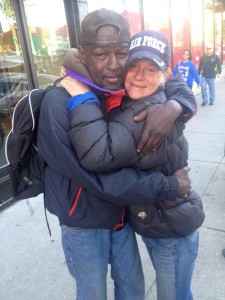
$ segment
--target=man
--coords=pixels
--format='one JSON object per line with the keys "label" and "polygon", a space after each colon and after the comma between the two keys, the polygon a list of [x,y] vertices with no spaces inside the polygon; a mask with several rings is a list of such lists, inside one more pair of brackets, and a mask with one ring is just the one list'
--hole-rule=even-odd
{"label": "man", "polygon": [[[213,45],[211,44],[207,44],[206,47],[206,52],[200,59],[200,61],[198,69],[198,73],[202,75],[201,80],[202,103],[202,106],[206,106],[209,100],[209,105],[214,105],[215,99],[215,81],[217,74],[221,74],[222,72],[221,62],[218,56],[214,52]],[[209,88],[209,99],[208,97],[207,88],[207,84]]]}
{"label": "man", "polygon": [[[174,200],[177,195],[184,196],[190,187],[190,181],[187,174],[188,168],[178,170],[175,175],[166,177],[157,172],[139,172],[131,168],[114,171],[102,174],[89,173],[81,167],[73,148],[68,139],[69,119],[69,112],[66,105],[71,96],[63,89],[58,87],[46,93],[42,103],[39,122],[38,145],[40,156],[46,161],[45,182],[45,204],[48,210],[59,218],[62,231],[62,243],[69,271],[76,281],[77,291],[77,299],[87,300],[92,299],[103,300],[107,298],[106,279],[108,263],[111,263],[111,275],[115,284],[115,299],[120,300],[128,299],[133,300],[144,299],[144,279],[137,244],[133,230],[125,223],[126,219],[124,206],[133,203],[151,203],[165,199]],[[82,22],[81,29],[81,46],[79,50],[81,60],[85,65],[94,83],[107,90],[109,95],[110,90],[117,90],[122,87],[128,52],[128,45],[130,36],[129,25],[125,18],[113,11],[102,9],[93,12],[86,16]],[[163,114],[160,104],[155,110],[149,109],[141,114],[138,119],[147,117],[152,139],[147,148],[157,147],[161,140],[154,129],[159,127],[165,135],[169,127],[173,126],[174,120],[182,113],[182,106],[172,99],[168,104],[167,112]],[[184,83],[183,93],[180,97],[185,111],[191,113],[197,108],[193,95]],[[105,110],[105,96],[101,94],[102,110]],[[146,146],[142,143],[139,151],[146,151]],[[150,119],[150,114],[154,114],[154,119]],[[178,90],[175,84],[174,91]],[[144,135],[145,139],[147,129]]]}

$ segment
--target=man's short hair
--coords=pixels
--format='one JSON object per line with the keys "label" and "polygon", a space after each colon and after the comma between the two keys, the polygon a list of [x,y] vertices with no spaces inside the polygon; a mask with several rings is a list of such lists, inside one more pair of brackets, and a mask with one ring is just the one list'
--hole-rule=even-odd
{"label": "man's short hair", "polygon": [[208,49],[213,49],[213,44],[209,42],[208,44],[207,42],[205,48]]}
{"label": "man's short hair", "polygon": [[[80,39],[81,46],[96,44],[106,44],[125,43],[129,43],[130,37],[130,27],[129,23],[125,17],[114,11],[105,9],[99,9],[92,12],[87,15],[83,20],[81,24],[81,28]],[[118,38],[109,35],[97,37],[97,30],[101,27],[107,25],[113,26],[117,28],[119,32]]]}

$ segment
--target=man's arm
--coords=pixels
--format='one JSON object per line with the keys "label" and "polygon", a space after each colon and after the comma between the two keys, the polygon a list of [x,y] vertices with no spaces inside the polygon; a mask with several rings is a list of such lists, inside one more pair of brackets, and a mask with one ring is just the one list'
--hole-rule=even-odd
{"label": "man's arm", "polygon": [[149,107],[135,116],[135,121],[141,121],[146,120],[145,128],[144,129],[141,138],[137,147],[137,151],[141,153],[146,153],[154,149],[157,149],[158,147],[168,135],[176,119],[180,117],[183,122],[187,122],[191,118],[193,117],[197,110],[197,105],[195,97],[193,93],[187,85],[182,78],[173,77],[168,79],[166,83],[166,93],[168,100],[165,104]]}
{"label": "man's arm", "polygon": [[191,66],[192,64],[192,69],[193,77],[195,81],[197,84],[198,88],[200,88],[200,78],[198,74],[198,72],[193,62],[192,62]]}
{"label": "man's arm", "polygon": [[[193,116],[196,111],[197,106],[194,95],[184,81],[180,78],[171,78],[172,81],[168,80],[166,84],[166,92],[168,100],[174,100],[162,105],[162,107],[156,107],[154,106],[147,108],[136,116],[135,121],[141,121],[146,120],[145,128],[144,129],[139,143],[136,150],[142,154],[146,153],[158,147],[168,135],[176,119],[183,113],[183,117],[182,120],[187,121]],[[79,74],[87,78],[88,78],[87,70],[80,61],[77,49],[69,49],[64,57],[63,63],[64,67],[68,67],[75,71]]]}
{"label": "man's arm", "polygon": [[216,62],[217,70],[217,74],[221,74],[222,72],[222,67],[220,59],[218,55],[216,55]]}
{"label": "man's arm", "polygon": [[203,55],[200,59],[200,60],[198,68],[198,74],[200,75],[202,71],[203,61]]}
{"label": "man's arm", "polygon": [[152,203],[158,200],[162,200],[169,199],[174,200],[178,195],[178,191],[180,196],[185,195],[190,187],[190,181],[187,169],[181,169],[182,175],[166,177],[162,174],[157,172],[140,172],[134,169],[126,168],[104,174],[97,174],[86,171],[81,165],[68,138],[69,120],[69,112],[66,107],[66,103],[70,97],[65,97],[66,92],[56,88],[48,92],[45,96],[42,103],[39,123],[38,138],[38,146],[40,155],[46,162],[49,167],[64,178],[70,179],[72,184],[74,178],[83,187],[98,197],[110,202],[118,204]]}

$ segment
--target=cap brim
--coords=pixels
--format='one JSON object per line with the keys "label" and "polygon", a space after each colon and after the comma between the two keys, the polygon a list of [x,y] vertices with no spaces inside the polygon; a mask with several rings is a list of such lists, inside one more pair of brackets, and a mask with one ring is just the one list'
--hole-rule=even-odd
{"label": "cap brim", "polygon": [[127,66],[134,61],[141,59],[147,59],[152,61],[160,70],[164,72],[167,66],[165,62],[157,55],[155,53],[151,53],[147,51],[139,51],[138,53],[134,53],[130,54],[128,59]]}

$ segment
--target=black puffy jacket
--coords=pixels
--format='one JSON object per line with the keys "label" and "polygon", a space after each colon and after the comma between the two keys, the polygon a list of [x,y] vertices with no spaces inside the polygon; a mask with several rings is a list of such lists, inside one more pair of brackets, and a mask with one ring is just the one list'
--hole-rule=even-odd
{"label": "black puffy jacket", "polygon": [[[177,196],[178,184],[176,177],[172,176],[165,176],[161,173],[152,171],[141,171],[131,168],[124,168],[106,173],[97,173],[89,172],[82,167],[71,143],[68,137],[68,132],[70,125],[70,116],[66,106],[70,96],[63,88],[56,88],[46,93],[42,103],[39,121],[38,140],[38,147],[40,156],[46,161],[45,178],[45,204],[48,210],[59,218],[60,223],[73,227],[88,228],[97,228],[116,229],[123,225],[124,219],[124,209],[123,205],[153,203],[166,199],[175,200]],[[183,106],[184,115],[181,119],[185,122],[189,120],[195,113],[197,107],[194,95],[182,80],[172,79],[168,87],[169,94],[167,94],[168,98],[176,100]],[[81,75],[88,77],[87,71],[80,61],[75,50],[76,55],[72,54],[68,61],[68,65]]]}
{"label": "black puffy jacket", "polygon": [[177,196],[178,183],[176,178],[172,176],[165,177],[162,173],[156,172],[143,172],[130,168],[125,168],[118,170],[109,172],[106,174],[89,172],[82,167],[71,143],[68,137],[68,132],[70,125],[70,119],[69,112],[66,105],[71,96],[64,89],[57,87],[46,93],[42,102],[39,121],[37,145],[39,150],[39,155],[46,161],[45,176],[45,191],[44,196],[45,204],[49,212],[55,214],[59,219],[60,223],[71,227],[116,229],[123,225],[124,219],[124,209],[123,205],[128,205],[136,203],[152,203],[165,199],[175,200]]}
{"label": "black puffy jacket", "polygon": [[[71,128],[69,132],[70,139],[75,148],[82,165],[89,170],[97,172],[105,172],[116,168],[131,167],[141,170],[149,169],[161,172],[167,176],[172,176],[175,171],[187,165],[188,153],[188,144],[183,134],[184,124],[178,119],[175,123],[170,134],[159,148],[155,151],[141,156],[137,154],[136,147],[143,129],[144,122],[136,123],[133,120],[134,115],[149,105],[159,104],[167,101],[163,85],[155,94],[137,101],[134,101],[128,98],[123,99],[121,106],[113,109],[108,115],[106,122],[100,108],[94,104],[82,104],[75,108],[71,113]],[[173,201],[166,198],[162,201],[158,201],[152,204],[136,205],[129,206],[129,210],[130,222],[137,233],[148,237],[157,238],[176,237],[185,236],[191,233],[196,229],[201,226],[204,220],[204,214],[201,200],[195,191],[190,190],[186,199],[178,198]]]}

